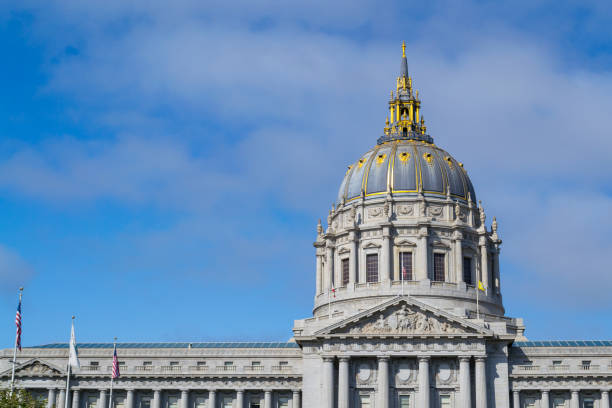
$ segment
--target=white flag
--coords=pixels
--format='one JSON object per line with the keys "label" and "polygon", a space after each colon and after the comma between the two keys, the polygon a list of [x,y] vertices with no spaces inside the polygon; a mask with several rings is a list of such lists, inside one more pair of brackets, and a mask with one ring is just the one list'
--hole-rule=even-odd
{"label": "white flag", "polygon": [[69,362],[70,366],[74,369],[76,369],[80,368],[80,363],[78,357],[77,347],[76,342],[74,328],[74,320],[72,323],[71,332],[69,356]]}

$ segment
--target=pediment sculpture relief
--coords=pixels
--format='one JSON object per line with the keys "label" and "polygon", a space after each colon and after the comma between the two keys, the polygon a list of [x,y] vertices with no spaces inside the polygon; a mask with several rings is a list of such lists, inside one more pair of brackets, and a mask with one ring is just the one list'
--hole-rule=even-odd
{"label": "pediment sculpture relief", "polygon": [[377,314],[366,322],[361,322],[356,326],[350,328],[349,332],[353,334],[445,334],[466,333],[465,329],[460,327],[455,323],[448,321],[443,318],[437,318],[427,311],[409,309],[404,303],[401,308],[393,311],[382,311]]}
{"label": "pediment sculpture relief", "polygon": [[57,375],[61,374],[59,371],[39,361],[35,361],[22,367],[16,370],[15,374],[19,376],[35,376],[46,375],[44,376],[53,375]]}

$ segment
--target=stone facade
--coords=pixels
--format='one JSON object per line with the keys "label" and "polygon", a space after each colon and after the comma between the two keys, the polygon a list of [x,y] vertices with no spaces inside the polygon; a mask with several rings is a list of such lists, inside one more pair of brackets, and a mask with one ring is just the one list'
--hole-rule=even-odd
{"label": "stone facade", "polygon": [[[609,393],[612,386],[612,342],[528,342],[522,319],[505,316],[499,261],[501,242],[495,217],[487,227],[485,209],[476,200],[475,192],[463,165],[434,144],[426,129],[404,55],[395,93],[391,93],[389,118],[376,146],[348,168],[336,200],[328,214],[326,227],[319,221],[315,243],[316,277],[313,317],[294,321],[293,338],[289,343],[120,343],[117,347],[122,376],[114,383],[113,408],[418,408],[441,407],[480,408],[536,407],[541,408],[610,408]],[[68,394],[66,388],[67,343],[24,348],[17,357],[16,385],[48,400],[49,407],[63,408],[67,398],[72,408],[108,408],[112,344],[79,344],[82,367],[72,375]],[[8,387],[11,375],[12,349],[0,352],[0,386]]]}

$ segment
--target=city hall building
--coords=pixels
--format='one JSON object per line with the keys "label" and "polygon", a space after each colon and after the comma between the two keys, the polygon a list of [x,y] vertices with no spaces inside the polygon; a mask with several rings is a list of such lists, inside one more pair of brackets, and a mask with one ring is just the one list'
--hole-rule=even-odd
{"label": "city hall building", "polygon": [[[404,51],[400,73],[388,103],[389,116],[377,143],[348,167],[324,227],[319,221],[314,244],[316,261],[313,316],[295,321],[290,342],[166,343],[123,343],[117,344],[121,376],[114,384],[113,404],[115,408],[507,408],[610,408],[609,392],[612,386],[612,341],[526,341],[522,319],[506,316],[502,300],[503,281],[499,261],[501,242],[495,217],[489,222],[463,164],[433,142],[424,124],[418,92],[413,89]],[[72,408],[108,408],[113,344],[106,343],[79,343],[81,366],[71,378],[70,389],[66,391],[67,344],[48,344],[25,348],[18,354],[15,385],[47,399],[50,407],[63,408],[67,398]],[[9,387],[13,349],[6,349],[0,355],[0,387]],[[485,290],[477,289],[480,280]]]}

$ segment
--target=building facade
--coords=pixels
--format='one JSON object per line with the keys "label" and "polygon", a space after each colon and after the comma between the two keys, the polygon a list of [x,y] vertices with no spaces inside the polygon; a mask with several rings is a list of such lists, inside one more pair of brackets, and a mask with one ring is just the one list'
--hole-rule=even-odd
{"label": "building facade", "polygon": [[[441,149],[427,133],[418,92],[413,87],[404,50],[398,79],[388,102],[389,116],[377,144],[349,166],[324,227],[319,220],[315,244],[316,278],[313,317],[294,321],[292,341],[281,343],[118,343],[121,377],[114,382],[113,407],[120,408],[508,408],[610,408],[609,392],[612,387],[612,341],[527,342],[522,319],[505,316],[499,260],[501,243],[495,216],[487,227],[487,218],[463,164]],[[107,408],[109,403],[112,344],[78,344],[82,367],[73,374],[68,392],[66,388],[67,344],[51,344],[25,348],[18,354],[15,385],[48,400],[49,407],[63,407],[67,398],[72,408]],[[0,386],[8,387],[11,375],[12,349],[0,353]]]}

